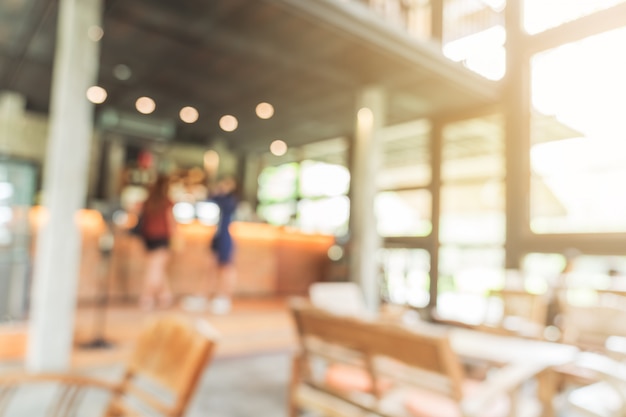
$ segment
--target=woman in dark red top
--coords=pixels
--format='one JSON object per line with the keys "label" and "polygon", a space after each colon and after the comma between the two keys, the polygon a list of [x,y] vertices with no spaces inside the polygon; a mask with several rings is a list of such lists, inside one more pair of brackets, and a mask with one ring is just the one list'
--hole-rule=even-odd
{"label": "woman in dark red top", "polygon": [[170,240],[175,230],[175,222],[172,211],[173,205],[168,196],[169,186],[169,179],[160,175],[151,188],[142,210],[140,232],[147,251],[146,257],[144,285],[140,299],[140,306],[144,309],[153,309],[158,303],[162,308],[170,305],[172,301],[172,295],[165,271],[170,255]]}

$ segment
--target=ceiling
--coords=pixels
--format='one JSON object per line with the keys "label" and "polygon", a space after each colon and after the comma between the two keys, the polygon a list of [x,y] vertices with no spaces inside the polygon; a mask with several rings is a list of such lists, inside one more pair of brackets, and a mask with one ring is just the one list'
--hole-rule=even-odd
{"label": "ceiling", "polygon": [[[399,123],[430,115],[460,111],[496,101],[499,96],[499,85],[483,79],[456,63],[446,60],[435,46],[415,39],[381,19],[359,2],[329,0],[105,0],[99,84],[108,90],[108,98],[96,111],[108,108],[140,117],[134,108],[134,101],[141,96],[150,96],[157,102],[156,112],[145,120],[173,121],[176,125],[176,141],[205,144],[222,137],[234,150],[255,152],[265,150],[273,139],[282,139],[292,146],[352,134],[356,92],[368,85],[384,85],[388,91],[388,124]],[[0,90],[12,90],[25,94],[28,110],[47,113],[54,53],[58,0],[3,0],[0,4]],[[225,114],[235,115],[239,121],[239,128],[230,134],[219,130],[218,119]],[[183,106],[195,106],[201,116],[195,124],[185,124],[177,118]],[[262,101],[271,103],[277,112],[270,120],[261,120],[255,114],[255,106]],[[113,70],[122,63],[132,71],[129,79],[119,80]]]}

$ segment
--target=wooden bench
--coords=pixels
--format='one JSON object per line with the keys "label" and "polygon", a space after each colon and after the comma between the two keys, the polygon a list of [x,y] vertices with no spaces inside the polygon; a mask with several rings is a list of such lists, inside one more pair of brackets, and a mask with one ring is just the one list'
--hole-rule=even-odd
{"label": "wooden bench", "polygon": [[452,349],[447,329],[439,327],[417,330],[395,325],[346,316],[339,316],[312,306],[306,300],[298,299],[290,302],[299,337],[301,349],[294,361],[290,391],[290,417],[298,416],[301,409],[312,410],[329,417],[358,417],[362,416],[409,417],[503,416],[517,415],[510,410],[517,410],[514,394],[523,384],[545,369],[545,365],[531,365],[527,363],[507,366],[496,371],[485,381],[468,380],[458,356]]}

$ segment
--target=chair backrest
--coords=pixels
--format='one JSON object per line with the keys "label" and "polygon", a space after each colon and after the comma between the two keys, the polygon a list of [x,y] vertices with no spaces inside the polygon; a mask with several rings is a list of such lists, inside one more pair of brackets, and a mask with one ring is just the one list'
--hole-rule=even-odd
{"label": "chair backrest", "polygon": [[535,294],[519,289],[502,289],[489,292],[492,297],[498,297],[502,299],[503,305],[503,318],[510,317],[518,317],[540,325],[545,325],[546,321],[547,307],[547,302],[545,296],[540,294]]}
{"label": "chair backrest", "polygon": [[626,309],[609,306],[598,305],[586,306],[580,306],[567,303],[562,297],[561,302],[561,308],[563,332],[563,341],[569,343],[576,344],[588,348],[604,348],[608,338],[612,336],[626,336],[626,329],[624,325],[626,321]]}
{"label": "chair backrest", "polygon": [[[341,362],[360,367],[373,383],[370,394],[379,397],[377,382],[387,379],[399,380],[404,385],[411,385],[443,394],[457,401],[462,398],[461,385],[464,376],[462,367],[450,344],[446,330],[439,328],[430,328],[417,331],[397,325],[365,320],[352,316],[340,316],[314,307],[303,299],[292,300],[291,306],[300,339],[304,363],[309,365],[320,359],[327,359],[330,363]],[[308,383],[324,387],[324,381],[315,378],[315,369],[309,369],[304,376]],[[346,392],[346,397],[352,402],[350,395]]]}
{"label": "chair backrest", "polygon": [[360,316],[366,313],[366,307],[363,295],[359,286],[353,282],[318,282],[312,284],[309,289],[309,297],[313,305],[318,308],[327,310],[340,315],[349,315]]}
{"label": "chair backrest", "polygon": [[214,350],[216,334],[206,321],[192,321],[178,317],[163,317],[149,324],[140,334],[129,362],[123,379],[116,394],[112,399],[106,416],[126,415],[129,410],[148,409],[168,417],[178,417],[182,416],[198,382]]}

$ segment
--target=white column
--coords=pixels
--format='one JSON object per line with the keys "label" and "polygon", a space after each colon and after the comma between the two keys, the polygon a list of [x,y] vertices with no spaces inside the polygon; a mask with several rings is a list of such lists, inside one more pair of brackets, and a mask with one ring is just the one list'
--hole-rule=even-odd
{"label": "white column", "polygon": [[101,0],[60,0],[57,39],[50,110],[50,127],[44,181],[44,204],[48,213],[48,220],[39,234],[35,261],[27,355],[27,367],[29,371],[57,371],[67,369],[70,362],[73,336],[80,247],[80,236],[75,223],[76,212],[83,206],[87,191],[89,151],[93,129],[93,105],[87,101],[85,94],[88,87],[94,84],[98,72],[99,45],[88,38],[87,34],[90,27],[99,26],[102,12]]}
{"label": "white column", "polygon": [[386,99],[384,92],[381,87],[367,87],[357,97],[357,113],[355,131],[352,147],[351,180],[350,261],[350,279],[360,285],[363,291],[368,309],[372,312],[378,311],[379,303],[379,277],[380,271],[378,253],[381,246],[381,240],[377,232],[374,208],[374,200],[377,192],[376,179],[379,168],[381,151],[380,132],[385,123]]}

